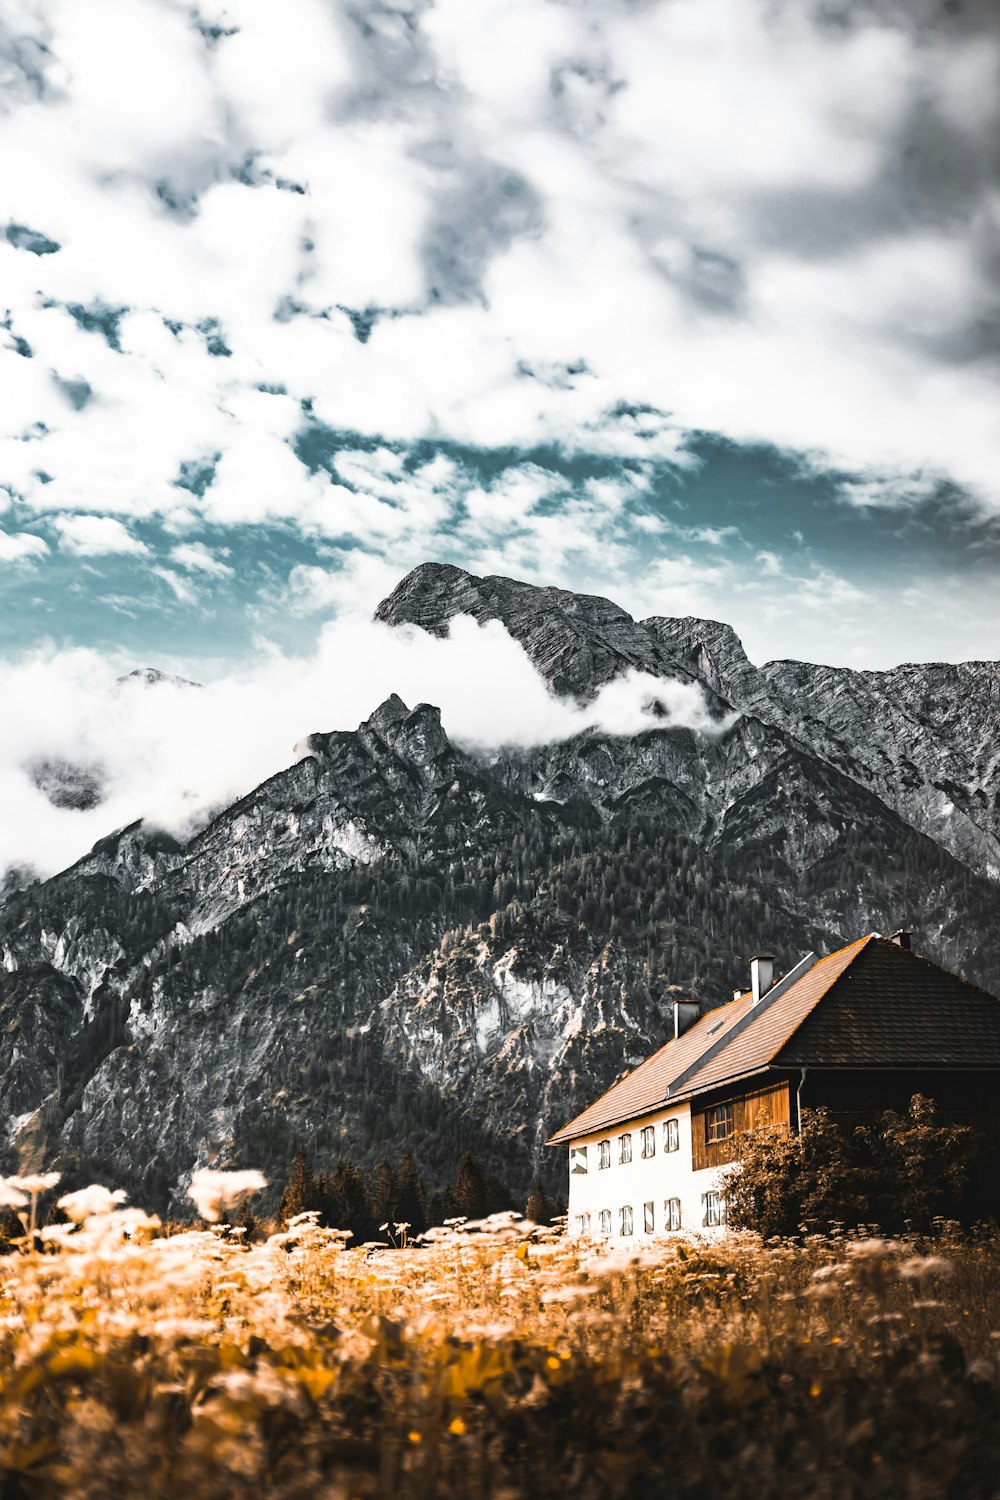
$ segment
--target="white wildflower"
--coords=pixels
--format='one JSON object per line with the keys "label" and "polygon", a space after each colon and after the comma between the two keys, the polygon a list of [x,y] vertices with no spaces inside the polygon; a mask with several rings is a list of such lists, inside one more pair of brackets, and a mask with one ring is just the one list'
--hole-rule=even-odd
{"label": "white wildflower", "polygon": [[0,1207],[18,1208],[27,1205],[28,1197],[19,1188],[12,1186],[12,1179],[6,1179],[0,1178]]}
{"label": "white wildflower", "polygon": [[31,1195],[35,1195],[49,1190],[57,1185],[61,1179],[61,1173],[55,1172],[14,1176],[5,1179],[7,1186]]}
{"label": "white wildflower", "polygon": [[263,1190],[267,1185],[267,1179],[257,1170],[228,1171],[203,1168],[195,1171],[187,1195],[195,1204],[202,1217],[211,1222],[219,1221],[223,1210],[237,1201],[243,1194]]}
{"label": "white wildflower", "polygon": [[125,1201],[128,1195],[122,1190],[111,1191],[99,1184],[92,1185],[64,1195],[57,1201],[57,1205],[74,1224],[79,1224],[93,1215],[110,1213],[116,1205]]}
{"label": "white wildflower", "polygon": [[935,1255],[914,1256],[901,1263],[897,1268],[899,1277],[909,1280],[921,1281],[934,1275],[947,1276],[952,1273],[952,1263],[942,1257]]}

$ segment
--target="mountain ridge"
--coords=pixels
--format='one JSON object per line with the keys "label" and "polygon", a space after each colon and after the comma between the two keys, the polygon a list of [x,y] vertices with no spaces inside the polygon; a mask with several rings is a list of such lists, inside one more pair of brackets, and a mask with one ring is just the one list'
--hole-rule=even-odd
{"label": "mountain ridge", "polygon": [[[625,736],[588,728],[563,741],[484,754],[454,744],[437,708],[389,695],[355,731],[315,731],[299,744],[297,760],[224,809],[187,842],[135,825],[107,837],[68,870],[0,903],[0,1153],[7,1168],[29,1159],[58,1166],[70,1181],[97,1176],[176,1213],[191,1168],[208,1163],[261,1166],[278,1181],[297,1145],[368,1164],[410,1148],[431,1181],[445,1179],[469,1143],[522,1194],[538,1174],[558,1188],[560,1166],[542,1151],[545,1135],[664,1039],[675,994],[720,1004],[740,979],[739,957],[767,945],[789,966],[808,948],[831,948],[865,930],[912,926],[930,954],[993,989],[1000,987],[993,842],[1000,776],[985,730],[994,707],[994,675],[938,667],[861,682],[835,668],[750,663],[731,626],[659,616],[638,623],[614,603],[430,563],[406,576],[375,612],[389,627],[445,630],[458,613],[504,622],[555,691],[581,704],[630,667],[700,685],[716,726],[708,733],[662,724]],[[880,703],[883,682],[902,699]]]}

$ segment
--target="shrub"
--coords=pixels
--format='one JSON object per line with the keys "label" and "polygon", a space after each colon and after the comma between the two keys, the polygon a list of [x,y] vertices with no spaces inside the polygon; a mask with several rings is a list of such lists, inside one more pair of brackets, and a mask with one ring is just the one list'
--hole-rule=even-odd
{"label": "shrub", "polygon": [[806,1229],[824,1231],[836,1224],[851,1229],[865,1224],[892,1233],[929,1233],[937,1220],[969,1223],[989,1206],[982,1193],[984,1145],[970,1127],[941,1120],[933,1101],[914,1095],[904,1116],[888,1110],[876,1121],[843,1122],[823,1108],[806,1112],[798,1136],[779,1126],[765,1127],[743,1137],[740,1160],[728,1174],[726,1186],[728,1219],[733,1228],[755,1230],[766,1238],[794,1236]]}

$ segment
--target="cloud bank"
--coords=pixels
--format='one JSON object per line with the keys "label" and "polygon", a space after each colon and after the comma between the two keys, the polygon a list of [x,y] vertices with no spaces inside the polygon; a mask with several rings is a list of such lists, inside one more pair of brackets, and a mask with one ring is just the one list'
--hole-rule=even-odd
{"label": "cloud bank", "polygon": [[[140,817],[181,836],[295,758],[294,745],[312,732],[354,728],[394,691],[412,706],[425,700],[441,706],[444,726],[454,742],[479,751],[562,740],[593,726],[609,734],[633,734],[647,728],[678,726],[717,733],[699,686],[632,672],[608,684],[586,709],[552,695],[519,644],[496,621],[481,625],[460,616],[444,641],[413,628],[396,629],[366,620],[329,624],[313,656],[293,659],[265,648],[242,675],[221,677],[199,687],[169,677],[149,684],[139,675],[121,680],[121,664],[91,651],[45,652],[0,668],[0,699],[6,707],[0,726],[0,873],[25,865],[47,876],[82,856],[98,838]],[[55,807],[38,784],[60,779],[76,787],[99,783],[105,799],[93,807]]]}
{"label": "cloud bank", "polygon": [[868,505],[914,484],[952,483],[1000,511],[996,385],[1000,295],[1000,22],[996,6],[756,0],[285,0],[182,5],[174,0],[13,0],[0,33],[8,100],[0,128],[0,271],[4,292],[1,475],[17,517],[71,511],[235,525],[277,517],[385,546],[394,520],[371,494],[357,507],[331,475],[304,464],[302,434],[318,425],[363,441],[417,444],[433,436],[492,450],[545,445],[643,462],[679,456],[693,430],[777,445],[853,477]]}

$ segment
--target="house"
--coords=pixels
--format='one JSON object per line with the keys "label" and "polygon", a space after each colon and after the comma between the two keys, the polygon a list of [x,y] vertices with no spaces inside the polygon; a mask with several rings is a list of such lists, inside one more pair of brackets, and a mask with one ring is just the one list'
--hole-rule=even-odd
{"label": "house", "polygon": [[776,983],[768,955],[751,960],[751,988],[701,1015],[694,1005],[675,1005],[674,1037],[551,1137],[549,1144],[569,1148],[569,1232],[628,1240],[675,1230],[720,1230],[725,1224],[723,1173],[738,1155],[739,1135],[765,1122],[799,1130],[803,1108],[825,1105],[833,1112],[852,1114],[904,1108],[915,1092],[931,1097],[952,1117],[996,1116],[1000,1110],[1000,1000],[912,951],[908,933],[886,939],[874,932],[823,958],[810,954]]}

